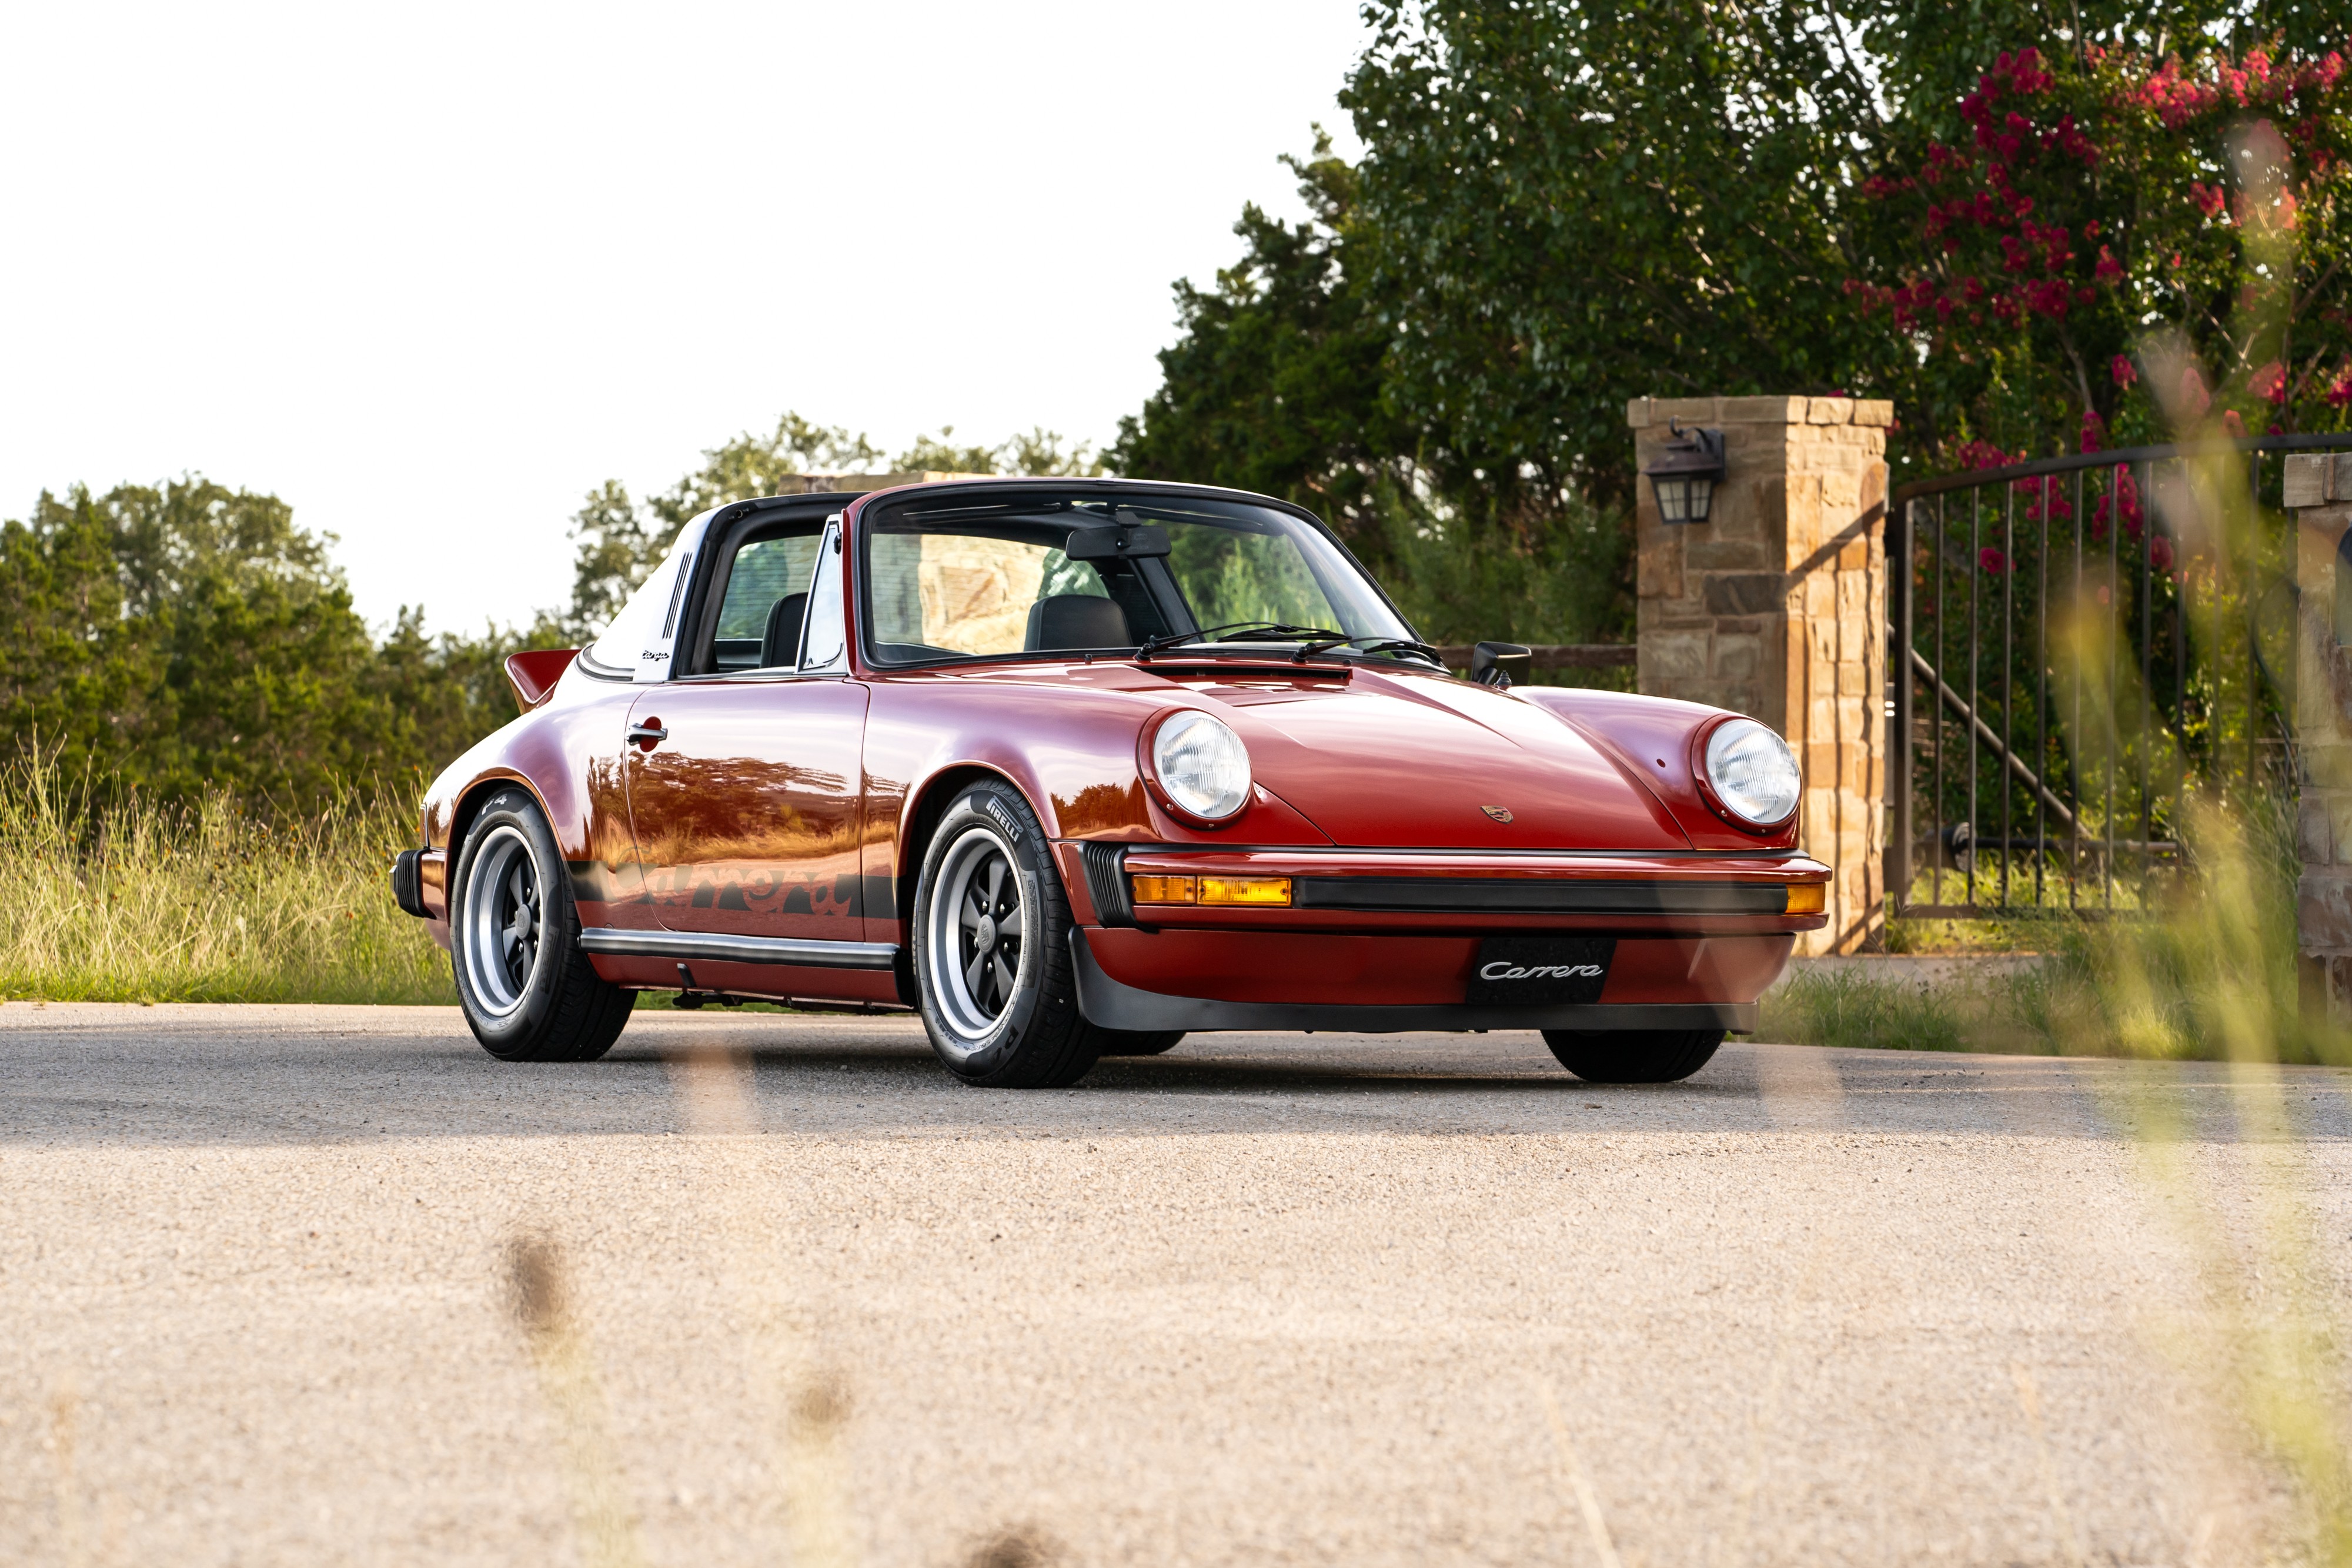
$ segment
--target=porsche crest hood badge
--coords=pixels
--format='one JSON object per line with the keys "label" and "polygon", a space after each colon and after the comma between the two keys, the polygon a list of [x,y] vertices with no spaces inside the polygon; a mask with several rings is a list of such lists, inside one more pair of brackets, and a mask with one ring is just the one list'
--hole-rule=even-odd
{"label": "porsche crest hood badge", "polygon": [[1479,809],[1496,822],[1507,824],[1513,821],[1513,813],[1505,807],[1491,805],[1482,805]]}

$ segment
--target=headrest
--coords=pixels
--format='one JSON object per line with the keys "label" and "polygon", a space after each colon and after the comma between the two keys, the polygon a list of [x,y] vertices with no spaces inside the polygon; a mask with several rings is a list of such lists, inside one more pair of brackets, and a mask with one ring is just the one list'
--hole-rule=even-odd
{"label": "headrest", "polygon": [[1062,594],[1045,597],[1033,605],[1029,615],[1024,650],[1122,648],[1135,644],[1124,611],[1114,600],[1095,595]]}
{"label": "headrest", "polygon": [[794,664],[798,658],[801,630],[808,595],[802,592],[788,595],[777,601],[772,609],[763,636],[759,665],[764,669]]}

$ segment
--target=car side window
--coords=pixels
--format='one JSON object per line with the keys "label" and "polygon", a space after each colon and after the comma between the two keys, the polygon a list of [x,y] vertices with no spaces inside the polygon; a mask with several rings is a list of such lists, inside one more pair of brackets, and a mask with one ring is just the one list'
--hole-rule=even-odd
{"label": "car side window", "polygon": [[842,577],[841,533],[837,522],[828,525],[818,548],[808,592],[803,652],[800,667],[803,672],[824,673],[847,670],[847,657]]}
{"label": "car side window", "polygon": [[705,670],[720,674],[760,669],[792,668],[796,662],[811,572],[819,549],[818,525],[811,521],[786,532],[766,532],[751,537],[738,546],[725,569],[724,586]]}
{"label": "car side window", "polygon": [[582,657],[592,672],[610,678],[660,679],[667,674],[666,642],[673,631],[686,570],[691,566],[692,551],[674,549],[624,604],[608,627],[586,649]]}

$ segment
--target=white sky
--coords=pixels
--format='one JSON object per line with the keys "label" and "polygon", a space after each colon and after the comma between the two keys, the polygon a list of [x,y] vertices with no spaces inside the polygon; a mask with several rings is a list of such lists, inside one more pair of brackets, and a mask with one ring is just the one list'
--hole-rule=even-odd
{"label": "white sky", "polygon": [[436,630],[520,620],[569,596],[568,518],[592,485],[620,476],[639,495],[671,484],[708,447],[789,409],[868,433],[889,451],[943,423],[988,443],[1036,423],[1100,443],[1158,382],[1155,351],[1174,338],[1171,281],[1231,263],[1244,201],[1298,214],[1281,152],[1306,152],[1318,120],[1357,151],[1333,99],[1364,37],[1354,0],[1192,0],[1183,5],[922,3],[400,5],[11,5],[0,17],[0,517],[23,517],[41,489],[153,481],[188,470],[288,498],[304,526],[335,532],[361,609],[379,626],[400,602],[424,602]]}

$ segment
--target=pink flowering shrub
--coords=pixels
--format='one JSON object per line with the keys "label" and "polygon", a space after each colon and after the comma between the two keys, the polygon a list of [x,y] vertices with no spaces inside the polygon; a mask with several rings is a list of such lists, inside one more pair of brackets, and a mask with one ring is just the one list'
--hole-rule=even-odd
{"label": "pink flowering shrub", "polygon": [[1956,106],[1957,136],[1923,140],[1914,154],[1892,158],[1865,182],[1880,225],[1865,245],[1869,261],[1844,286],[1855,308],[1911,349],[1894,383],[1869,390],[1897,400],[1908,436],[1902,457],[1917,473],[1983,467],[2063,450],[2092,451],[2163,441],[2210,422],[2226,432],[2344,430],[2352,417],[2352,89],[2341,49],[2305,58],[2260,48],[2186,59],[2092,47],[2080,58],[2025,49],[2003,54]]}

